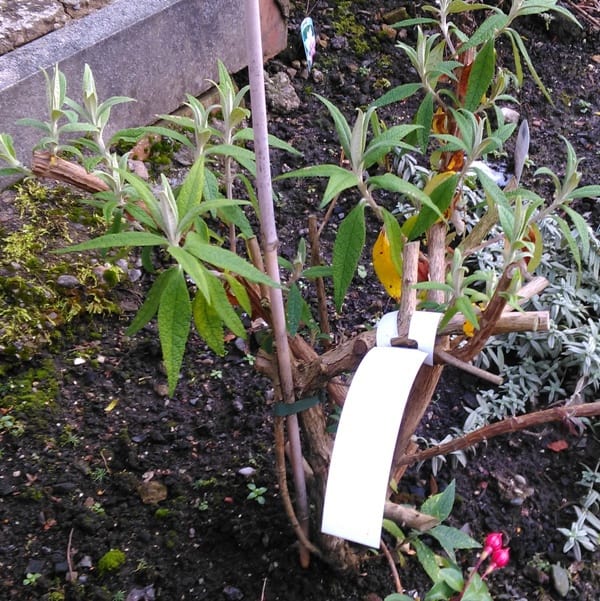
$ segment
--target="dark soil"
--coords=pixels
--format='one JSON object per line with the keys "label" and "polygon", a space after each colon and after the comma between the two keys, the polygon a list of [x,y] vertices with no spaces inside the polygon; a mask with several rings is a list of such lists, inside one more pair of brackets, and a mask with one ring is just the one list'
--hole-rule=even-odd
{"label": "dark soil", "polygon": [[[15,600],[60,599],[50,593],[64,591],[65,599],[95,601],[116,599],[346,601],[382,598],[395,590],[384,556],[366,553],[359,574],[339,574],[317,559],[305,570],[299,566],[295,538],[284,514],[274,474],[271,384],[255,372],[242,347],[232,342],[227,357],[218,359],[192,337],[175,398],[167,398],[156,329],[151,325],[131,339],[123,334],[141,300],[140,291],[131,284],[112,291],[124,310],[120,316],[80,318],[47,352],[17,366],[5,364],[0,394],[14,394],[14,382],[22,381],[23,395],[49,391],[55,382],[58,390],[31,413],[16,416],[26,427],[22,436],[0,430],[0,599]],[[561,552],[565,540],[556,527],[567,527],[575,514],[567,508],[579,500],[580,464],[595,465],[599,446],[590,429],[578,436],[559,425],[493,439],[470,458],[466,468],[445,467],[434,478],[427,469],[408,471],[401,488],[408,502],[417,503],[456,478],[458,499],[450,521],[481,540],[490,530],[501,530],[511,542],[512,562],[490,579],[494,599],[560,599],[543,567],[558,562],[569,569],[572,581],[566,600],[595,601],[600,598],[599,555],[586,552],[581,563]],[[348,115],[378,95],[384,78],[396,85],[411,78],[407,62],[381,30],[379,10],[361,10],[362,3],[309,2],[322,44],[316,58],[316,68],[325,75],[319,83],[298,73],[293,82],[303,104],[297,111],[271,117],[272,131],[304,152],[302,162],[273,155],[273,170],[328,161],[337,146],[327,112],[309,92],[325,95]],[[600,165],[600,34],[588,23],[581,32],[560,23],[532,19],[521,25],[539,73],[556,102],[550,106],[529,79],[520,95],[522,113],[530,122],[532,139],[531,160],[558,169],[565,157],[560,135],[568,139],[582,158],[583,184],[597,183]],[[440,438],[464,422],[464,407],[480,383],[448,369],[421,432]],[[278,216],[284,255],[292,256],[298,233],[306,230],[306,215],[319,203],[318,190],[293,181],[279,187]],[[365,285],[348,298],[347,310],[334,326],[345,335],[375,318],[386,307],[377,285]],[[291,48],[267,66],[271,72],[288,68],[300,56],[295,42],[304,12],[294,9],[290,21]],[[510,474],[521,474],[533,491],[518,505],[502,484]],[[426,580],[411,559],[400,575],[406,589],[424,592]],[[125,553],[125,564],[113,571],[102,570],[98,561],[112,548]],[[585,199],[578,206],[594,227],[600,226],[600,207]],[[333,29],[343,5],[359,27],[346,32]],[[265,487],[264,504],[248,498],[248,482]],[[546,445],[560,438],[569,441],[567,451],[553,452]],[[35,583],[23,584],[27,574],[43,574]],[[77,585],[65,583],[70,570],[77,572]],[[463,554],[464,567],[473,564],[475,553]],[[238,472],[242,467],[256,470],[249,479]],[[381,0],[377,5],[389,11],[395,3]],[[368,46],[356,51],[359,40]]]}

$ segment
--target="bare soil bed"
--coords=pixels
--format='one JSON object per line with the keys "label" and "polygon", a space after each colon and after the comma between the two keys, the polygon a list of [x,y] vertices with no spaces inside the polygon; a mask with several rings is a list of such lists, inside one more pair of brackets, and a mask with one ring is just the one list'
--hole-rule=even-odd
{"label": "bare soil bed", "polygon": [[[132,339],[124,334],[150,280],[146,275],[137,282],[118,285],[110,293],[121,314],[83,316],[64,330],[44,350],[25,361],[1,358],[0,407],[6,414],[25,397],[42,399],[37,409],[17,416],[25,432],[0,431],[0,598],[8,600],[200,600],[373,601],[394,591],[385,557],[366,552],[359,574],[340,574],[316,559],[304,570],[298,564],[296,543],[280,502],[274,469],[270,381],[256,374],[246,349],[232,341],[226,358],[216,358],[196,338],[191,338],[180,383],[174,398],[167,398],[156,329],[150,325]],[[597,429],[577,434],[560,424],[498,438],[479,448],[464,468],[446,467],[434,478],[427,467],[410,469],[402,483],[405,501],[417,504],[456,478],[458,499],[450,524],[466,528],[478,540],[494,529],[504,532],[511,541],[511,565],[493,576],[490,585],[495,600],[560,600],[544,567],[557,562],[569,570],[572,579],[567,601],[597,601],[600,597],[600,554],[585,553],[580,563],[562,552],[564,538],[556,529],[567,526],[575,514],[567,508],[579,499],[580,464],[595,465],[600,449]],[[324,77],[304,79],[299,72],[292,80],[302,104],[297,110],[271,116],[271,131],[305,153],[301,161],[273,153],[273,171],[329,161],[338,148],[326,108],[310,94],[315,91],[337,104],[348,115],[381,93],[388,80],[393,86],[411,79],[408,63],[382,29],[381,13],[398,6],[387,0],[371,3],[321,0],[309,3],[321,42],[314,65]],[[560,135],[570,140],[582,162],[583,184],[599,183],[600,161],[600,34],[593,24],[582,20],[583,29],[533,18],[520,25],[539,73],[556,102],[551,106],[530,80],[520,93],[520,112],[530,121],[532,163],[559,169],[565,157]],[[480,382],[448,368],[421,433],[442,438],[454,426],[461,426]],[[293,254],[299,233],[306,232],[306,217],[319,203],[319,187],[289,181],[278,186],[278,216],[283,255]],[[341,334],[361,329],[390,306],[373,279],[368,278],[348,297],[344,314],[334,322]],[[297,41],[305,3],[297,2],[290,19],[290,48],[266,67],[271,72],[289,69],[300,57]],[[3,193],[0,209],[0,236],[4,236],[27,221],[11,205],[11,191]],[[513,473],[523,477],[532,491],[519,505],[511,502],[502,483]],[[401,574],[405,589],[425,591],[426,579],[411,559]],[[575,205],[596,230],[600,225],[600,205],[588,198]],[[125,553],[125,563],[115,571],[101,570],[98,560],[112,548]],[[266,488],[264,505],[249,497],[248,478],[239,473],[240,468],[253,468],[252,482]],[[557,453],[547,445],[559,439],[568,441],[568,449]],[[77,571],[76,583],[65,582],[70,571]],[[463,556],[465,568],[473,563],[474,554]],[[28,574],[42,574],[35,582],[25,583]],[[60,189],[47,201],[60,204]]]}

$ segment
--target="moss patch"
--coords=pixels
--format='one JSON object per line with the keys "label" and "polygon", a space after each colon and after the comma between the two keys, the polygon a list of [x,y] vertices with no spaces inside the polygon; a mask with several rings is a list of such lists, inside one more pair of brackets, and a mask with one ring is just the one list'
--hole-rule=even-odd
{"label": "moss patch", "polygon": [[15,375],[4,377],[0,383],[0,409],[10,409],[16,412],[29,415],[43,409],[52,408],[57,398],[59,389],[58,374],[52,361],[48,359],[43,361],[37,366],[21,371]]}
{"label": "moss patch", "polygon": [[343,36],[347,38],[350,45],[354,52],[359,56],[366,54],[373,47],[369,44],[375,43],[376,39],[369,39],[368,33],[366,27],[358,22],[352,8],[353,1],[345,0],[337,3],[333,24],[336,35]]}
{"label": "moss patch", "polygon": [[0,233],[0,246],[3,250],[0,261],[0,363],[31,359],[43,348],[49,346],[59,338],[58,328],[85,314],[115,313],[119,311],[118,305],[110,298],[109,291],[121,278],[119,267],[102,265],[88,256],[68,255],[56,255],[52,251],[69,245],[88,237],[100,224],[94,212],[83,205],[80,198],[64,187],[46,187],[32,180],[26,180],[14,187],[12,203],[5,203],[13,213],[2,217],[6,227]]}

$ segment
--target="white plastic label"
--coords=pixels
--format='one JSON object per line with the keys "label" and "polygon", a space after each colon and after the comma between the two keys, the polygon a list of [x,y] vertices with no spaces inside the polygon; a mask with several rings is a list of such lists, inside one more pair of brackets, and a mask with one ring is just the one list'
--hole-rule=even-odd
{"label": "white plastic label", "polygon": [[336,434],[329,473],[323,511],[322,532],[376,548],[380,545],[381,529],[390,468],[398,432],[407,400],[415,378],[422,364],[432,360],[435,335],[440,316],[434,313],[416,312],[411,321],[409,337],[418,340],[419,350],[390,347],[390,340],[397,335],[397,312],[384,315],[378,327],[377,346],[367,353],[356,371],[346,398]]}

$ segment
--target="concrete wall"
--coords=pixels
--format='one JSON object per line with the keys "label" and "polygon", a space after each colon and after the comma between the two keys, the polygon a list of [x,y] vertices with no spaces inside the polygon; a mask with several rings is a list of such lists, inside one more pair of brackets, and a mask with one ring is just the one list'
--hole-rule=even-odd
{"label": "concrete wall", "polygon": [[[22,116],[47,120],[45,82],[41,69],[51,70],[56,63],[67,76],[69,96],[79,101],[83,66],[87,62],[93,70],[100,99],[118,95],[136,97],[137,102],[116,106],[112,112],[112,132],[124,127],[139,126],[152,122],[157,114],[172,112],[184,102],[186,92],[197,96],[208,88],[207,79],[217,79],[216,62],[220,58],[232,74],[246,66],[246,38],[244,30],[244,0],[239,0],[117,0],[109,6],[0,57],[0,132],[12,134],[22,161],[28,164],[32,147],[39,138],[37,131],[13,124]],[[286,24],[277,0],[261,0],[261,17],[263,24],[263,45],[266,56],[273,56],[286,46]]]}

